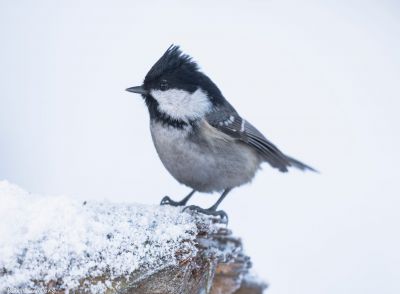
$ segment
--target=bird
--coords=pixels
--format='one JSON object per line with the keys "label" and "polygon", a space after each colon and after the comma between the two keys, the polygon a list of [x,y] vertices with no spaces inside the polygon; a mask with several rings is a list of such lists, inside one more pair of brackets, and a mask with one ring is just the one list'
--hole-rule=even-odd
{"label": "bird", "polygon": [[[182,51],[179,46],[172,44],[150,69],[144,78],[143,85],[127,88],[126,91],[142,95],[149,112],[151,136],[156,150],[161,161],[170,174],[180,183],[192,188],[190,193],[180,201],[175,201],[166,195],[161,201],[161,205],[184,206],[190,210],[228,220],[228,215],[222,210],[218,210],[219,205],[232,189],[251,182],[262,163],[266,162],[273,168],[281,172],[287,172],[289,168],[294,168],[316,172],[315,169],[283,153],[246,119],[242,118],[232,105],[228,101],[214,82],[200,70],[198,63],[190,56]],[[185,206],[195,192],[211,193],[216,192],[222,193],[214,205],[206,209],[195,205]]]}

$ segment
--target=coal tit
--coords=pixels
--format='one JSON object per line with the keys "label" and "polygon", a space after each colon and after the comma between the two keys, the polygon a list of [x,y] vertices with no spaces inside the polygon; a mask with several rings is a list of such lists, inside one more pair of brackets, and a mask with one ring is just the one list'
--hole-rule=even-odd
{"label": "coal tit", "polygon": [[282,172],[287,172],[289,167],[293,167],[303,170],[315,171],[313,168],[283,153],[250,123],[239,115],[208,76],[201,72],[196,62],[189,56],[183,53],[178,46],[172,45],[152,67],[146,76],[142,85],[125,89],[130,92],[141,94],[148,108],[150,116],[150,128],[153,141],[158,154],[165,167],[177,181],[192,188],[191,193],[178,202],[174,201],[167,196],[162,199],[161,204],[177,205],[185,205],[195,192],[208,192],[223,191],[221,196],[214,205],[207,209],[192,205],[187,208],[203,213],[227,218],[226,212],[216,210],[218,206],[227,194],[234,188],[250,182],[262,163],[266,162],[272,167]]}

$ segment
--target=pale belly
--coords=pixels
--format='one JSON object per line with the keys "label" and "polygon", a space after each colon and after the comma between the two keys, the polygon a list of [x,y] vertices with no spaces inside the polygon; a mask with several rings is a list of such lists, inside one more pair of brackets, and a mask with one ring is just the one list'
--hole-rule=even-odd
{"label": "pale belly", "polygon": [[189,133],[184,131],[152,122],[151,127],[152,138],[158,154],[162,162],[166,168],[177,181],[201,192],[207,192],[220,191],[227,188],[233,188],[244,184],[251,181],[259,167],[261,162],[260,158],[255,151],[243,143],[233,140],[225,140],[214,135],[210,136],[203,131],[193,138]]}

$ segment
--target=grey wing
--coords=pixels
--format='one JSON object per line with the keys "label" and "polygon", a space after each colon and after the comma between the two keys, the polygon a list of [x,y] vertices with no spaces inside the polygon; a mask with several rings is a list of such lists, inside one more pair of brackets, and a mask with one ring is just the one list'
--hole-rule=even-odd
{"label": "grey wing", "polygon": [[302,170],[308,170],[315,171],[313,168],[291,157],[284,154],[273,144],[265,138],[265,136],[246,120],[242,119],[236,111],[231,107],[223,109],[217,109],[205,117],[208,123],[222,132],[247,144],[256,150],[264,159],[267,162],[273,167],[278,169],[282,172],[287,172],[289,167],[295,167]]}

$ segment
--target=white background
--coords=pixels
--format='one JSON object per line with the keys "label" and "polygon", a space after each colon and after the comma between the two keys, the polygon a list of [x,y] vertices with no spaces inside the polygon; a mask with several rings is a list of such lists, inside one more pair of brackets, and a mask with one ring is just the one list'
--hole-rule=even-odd
{"label": "white background", "polygon": [[[148,70],[171,43],[178,44],[198,61],[202,68],[218,85],[237,110],[285,152],[319,169],[322,174],[300,173],[280,174],[266,165],[251,184],[234,190],[220,206],[230,214],[230,227],[243,238],[246,251],[253,259],[255,271],[270,282],[269,294],[291,293],[317,294],[326,293],[400,293],[399,139],[400,57],[400,4],[396,1],[203,1],[148,1],[141,3],[130,1],[22,1],[0,0],[0,179],[6,179],[32,192],[44,194],[64,194],[87,199],[156,203],[167,194],[178,200],[190,190],[178,184],[163,167],[156,154],[150,138],[147,109],[139,96],[123,91],[127,87],[140,84]],[[207,206],[214,202],[218,195],[197,194],[192,203]]]}

